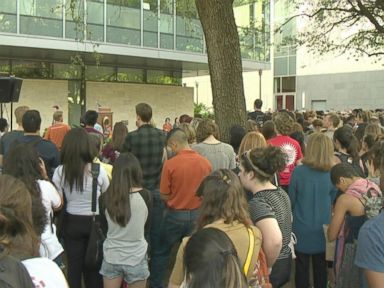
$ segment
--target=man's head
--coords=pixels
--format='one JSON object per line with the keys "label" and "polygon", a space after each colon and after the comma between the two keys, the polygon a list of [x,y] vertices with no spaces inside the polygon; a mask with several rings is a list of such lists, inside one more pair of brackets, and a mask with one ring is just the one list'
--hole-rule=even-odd
{"label": "man's head", "polygon": [[21,126],[22,124],[22,120],[24,113],[30,109],[28,106],[20,106],[15,109],[14,114],[16,119],[16,123]]}
{"label": "man's head", "polygon": [[25,112],[22,118],[22,126],[24,130],[24,132],[29,133],[35,133],[39,131],[40,129],[41,123],[41,119],[39,111],[35,110],[29,110]]}
{"label": "man's head", "polygon": [[98,116],[98,112],[94,110],[87,110],[84,116],[84,122],[86,126],[90,126],[93,127],[97,122]]}
{"label": "man's head", "polygon": [[55,113],[54,111],[53,118],[56,123],[57,122],[63,122],[63,111],[56,111]]}
{"label": "man's head", "polygon": [[284,112],[279,112],[273,116],[273,121],[275,124],[277,132],[282,135],[288,135],[292,132],[294,123],[294,120],[290,117],[288,113]]}
{"label": "man's head", "polygon": [[136,105],[135,110],[136,108],[137,121],[139,124],[139,125],[143,123],[150,123],[150,122],[152,118],[152,110],[151,106],[146,103],[140,103]]}
{"label": "man's head", "polygon": [[340,119],[338,115],[334,113],[330,113],[325,117],[323,123],[324,121],[324,127],[328,129],[334,129],[338,127],[340,122]]}
{"label": "man's head", "polygon": [[182,150],[188,147],[189,147],[188,142],[188,138],[186,134],[182,129],[177,128],[172,130],[168,133],[166,142],[173,152],[177,154],[178,153]]}
{"label": "man's head", "polygon": [[261,99],[256,99],[254,102],[254,107],[255,111],[257,108],[258,110],[261,109],[262,105],[263,105],[263,103]]}
{"label": "man's head", "polygon": [[352,165],[348,163],[340,163],[332,167],[332,168],[330,172],[331,180],[334,185],[341,191],[343,192],[347,191],[347,190],[351,184],[355,182],[360,177],[358,173]]}

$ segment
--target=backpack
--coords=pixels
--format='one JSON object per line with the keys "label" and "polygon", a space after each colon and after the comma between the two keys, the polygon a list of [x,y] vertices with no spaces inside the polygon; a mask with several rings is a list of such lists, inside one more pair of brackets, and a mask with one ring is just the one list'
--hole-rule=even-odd
{"label": "backpack", "polygon": [[269,276],[270,272],[268,267],[266,257],[262,249],[260,247],[258,258],[254,272],[254,278],[250,281],[249,286],[249,287],[258,288],[272,288],[272,284],[270,283]]}
{"label": "backpack", "polygon": [[366,217],[369,219],[376,217],[381,211],[383,209],[384,199],[382,196],[373,196],[371,192],[373,190],[372,188],[368,190],[366,194],[362,195],[362,198],[359,198],[360,203],[361,202],[364,207]]}

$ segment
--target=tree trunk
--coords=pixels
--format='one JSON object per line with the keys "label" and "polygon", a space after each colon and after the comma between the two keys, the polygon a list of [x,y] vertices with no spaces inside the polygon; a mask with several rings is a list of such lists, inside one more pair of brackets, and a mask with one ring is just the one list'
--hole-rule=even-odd
{"label": "tree trunk", "polygon": [[246,127],[246,107],[244,95],[242,72],[242,66],[239,39],[233,11],[233,0],[195,0],[200,19],[205,36],[210,74],[213,99],[213,104],[216,122],[219,126],[222,141],[229,142],[229,132],[231,127],[236,124]]}

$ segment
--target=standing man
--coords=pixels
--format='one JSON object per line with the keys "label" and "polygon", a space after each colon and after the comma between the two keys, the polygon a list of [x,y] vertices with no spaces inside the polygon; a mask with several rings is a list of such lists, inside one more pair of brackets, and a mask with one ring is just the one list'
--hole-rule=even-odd
{"label": "standing man", "polygon": [[69,125],[63,123],[63,112],[61,111],[55,111],[53,115],[53,121],[54,121],[53,125],[48,128],[46,133],[44,137],[44,139],[49,140],[54,143],[59,151],[61,150],[62,142],[66,134],[70,129]]}
{"label": "standing man", "polygon": [[[123,148],[123,152],[130,152],[137,157],[141,165],[143,172],[143,187],[151,191],[153,199],[153,204],[151,224],[150,239],[152,260],[153,260],[155,251],[160,250],[160,227],[164,210],[164,205],[160,197],[160,190],[159,192],[161,170],[163,165],[163,160],[165,141],[165,134],[160,130],[155,128],[150,124],[152,117],[152,110],[151,106],[145,103],[136,104],[136,124],[138,129],[129,133],[126,138]],[[154,281],[152,279],[154,272],[151,265],[151,272],[150,281]]]}
{"label": "standing man", "polygon": [[98,116],[98,112],[94,110],[89,110],[85,112],[84,119],[85,127],[84,129],[89,133],[98,137],[100,141],[100,147],[103,147],[104,143],[104,134],[101,132],[94,128],[97,123]]}
{"label": "standing man", "polygon": [[17,126],[15,130],[5,133],[0,139],[0,167],[4,166],[3,165],[3,161],[7,154],[11,143],[17,139],[21,138],[24,134],[22,124],[22,119],[25,112],[29,110],[29,106],[20,106],[15,109],[14,113],[16,120]]}
{"label": "standing man", "polygon": [[54,170],[60,163],[59,152],[55,145],[50,141],[43,139],[40,135],[41,119],[39,111],[35,110],[27,110],[23,116],[22,120],[22,124],[24,131],[24,135],[20,138],[13,142],[16,144],[17,142],[22,143],[26,143],[34,147],[37,151],[39,155],[42,159],[44,161],[48,176],[51,180]]}
{"label": "standing man", "polygon": [[276,129],[277,135],[267,141],[268,144],[274,146],[279,147],[286,155],[286,165],[283,171],[279,172],[279,186],[282,187],[288,194],[289,185],[292,173],[296,165],[300,163],[303,156],[300,144],[295,140],[288,136],[292,132],[294,121],[287,112],[278,112],[273,119]]}
{"label": "standing man", "polygon": [[158,288],[163,287],[162,283],[169,264],[169,260],[172,247],[177,243],[181,241],[183,237],[189,236],[193,231],[198,214],[198,209],[201,203],[201,199],[196,196],[196,192],[203,179],[210,174],[212,167],[209,161],[198,153],[190,148],[188,144],[188,139],[185,132],[177,128],[168,133],[167,144],[176,155],[169,160],[165,161],[161,175],[160,190],[161,197],[166,203],[166,211],[165,216],[161,225],[161,249],[155,252],[152,265],[155,274],[152,279],[157,281],[151,281],[150,288]]}
{"label": "standing man", "polygon": [[339,125],[340,121],[340,120],[339,116],[335,113],[330,113],[326,115],[323,121],[323,126],[327,129],[324,133],[333,141],[333,136],[335,131]]}
{"label": "standing man", "polygon": [[263,123],[264,123],[265,115],[261,110],[263,103],[261,99],[256,99],[254,102],[254,112],[250,112],[248,115],[248,119],[255,120],[258,125],[258,127],[262,127]]}

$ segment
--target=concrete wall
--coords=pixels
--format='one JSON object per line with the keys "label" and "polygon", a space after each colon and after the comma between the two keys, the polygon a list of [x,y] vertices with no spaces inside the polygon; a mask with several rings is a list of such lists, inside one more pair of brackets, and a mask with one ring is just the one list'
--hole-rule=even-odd
{"label": "concrete wall", "polygon": [[[170,117],[173,124],[174,118],[184,114],[193,115],[193,88],[163,85],[151,85],[119,83],[91,82],[87,82],[86,92],[87,94],[87,109],[97,110],[97,103],[102,106],[111,108],[113,113],[113,121],[128,120],[130,132],[136,128],[135,124],[136,118],[135,109],[135,105],[141,102],[146,102],[152,106],[154,119],[157,127],[162,128],[165,117]],[[52,80],[24,79],[20,96],[19,102],[13,105],[14,110],[17,106],[26,105],[39,111],[42,117],[41,134],[45,128],[49,127],[52,122],[53,110],[52,106],[58,105],[64,113],[64,121],[68,123],[68,81]],[[10,104],[5,104],[3,111],[3,117],[10,120]],[[13,128],[17,126],[13,115]]]}
{"label": "concrete wall", "polygon": [[161,129],[166,117],[170,117],[172,124],[175,117],[185,114],[193,115],[193,88],[175,86],[159,85],[151,85],[120,83],[87,82],[86,92],[87,94],[87,109],[96,109],[98,103],[103,107],[107,107],[112,109],[114,123],[118,121],[128,120],[128,127],[129,131],[136,129],[135,122],[136,120],[135,105],[142,102],[148,103],[153,108],[153,118],[157,127]]}
{"label": "concrete wall", "polygon": [[[68,102],[67,98],[68,92],[68,82],[60,80],[51,80],[29,79],[24,79],[23,82],[19,102],[13,104],[13,110],[19,106],[26,105],[30,107],[30,109],[35,109],[39,111],[42,119],[41,132],[52,124],[53,110],[52,106],[58,105],[64,113],[64,121],[67,122],[68,108]],[[3,117],[10,120],[10,104],[6,104],[7,113],[4,111]],[[16,128],[17,124],[13,113],[13,128]]]}
{"label": "concrete wall", "polygon": [[302,95],[305,94],[305,109],[312,109],[312,100],[319,101],[326,100],[326,110],[341,110],[357,108],[371,109],[380,108],[384,108],[384,70],[380,71],[373,71],[346,73],[315,75],[297,76],[297,81],[296,106],[299,110],[303,107],[302,102]]}

